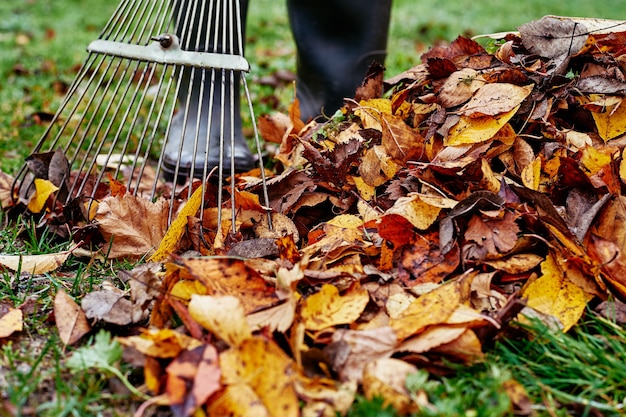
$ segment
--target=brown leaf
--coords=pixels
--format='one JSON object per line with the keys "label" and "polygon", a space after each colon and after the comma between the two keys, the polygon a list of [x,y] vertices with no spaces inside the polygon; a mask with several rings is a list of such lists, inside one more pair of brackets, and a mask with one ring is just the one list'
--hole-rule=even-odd
{"label": "brown leaf", "polygon": [[363,370],[366,364],[373,360],[390,357],[396,344],[396,337],[392,328],[387,326],[369,330],[353,330],[339,329],[332,335],[332,343],[327,346],[324,350],[330,359],[333,369],[339,373],[341,381],[361,381],[363,376]]}
{"label": "brown leaf", "polygon": [[405,286],[410,287],[420,284],[427,283],[440,283],[457,268],[460,262],[460,254],[457,246],[445,254],[443,254],[440,248],[438,233],[435,232],[422,236],[411,245],[407,245],[402,249],[398,266],[398,278]]}
{"label": "brown leaf", "polygon": [[464,236],[466,240],[475,242],[479,247],[484,247],[488,254],[495,255],[499,253],[505,253],[513,249],[518,239],[519,227],[515,221],[516,215],[509,211],[504,211],[502,218],[486,218],[482,216],[474,215],[469,221],[467,229]]}
{"label": "brown leaf", "polygon": [[221,388],[221,371],[219,366],[217,349],[210,345],[204,345],[191,350],[185,350],[166,367],[167,376],[166,391],[170,401],[170,407],[175,416],[187,417],[192,416],[198,407],[205,403],[210,396]]}
{"label": "brown leaf", "polygon": [[71,345],[75,343],[91,330],[91,328],[82,309],[63,289],[59,289],[55,297],[54,304],[54,313],[55,321],[61,341],[66,345]]}
{"label": "brown leaf", "polygon": [[101,201],[98,207],[95,219],[103,236],[110,244],[105,249],[106,255],[111,258],[126,257],[139,257],[153,251],[158,247],[166,233],[169,205],[166,200],[160,199],[154,203],[144,198],[127,194],[122,197],[108,197]]}
{"label": "brown leaf", "polygon": [[89,293],[84,296],[81,302],[82,308],[87,318],[92,319],[101,320],[105,322],[122,326],[127,325],[133,322],[133,303],[124,297],[124,293],[120,291],[101,290]]}
{"label": "brown leaf", "polygon": [[12,187],[14,180],[14,178],[0,170],[0,208],[5,210],[13,205],[13,194]]}
{"label": "brown leaf", "polygon": [[188,258],[180,261],[189,277],[192,277],[203,283],[212,295],[231,295],[240,299],[243,305],[246,314],[274,305],[279,301],[275,287],[269,283],[256,271],[247,266],[242,260],[227,258]]}

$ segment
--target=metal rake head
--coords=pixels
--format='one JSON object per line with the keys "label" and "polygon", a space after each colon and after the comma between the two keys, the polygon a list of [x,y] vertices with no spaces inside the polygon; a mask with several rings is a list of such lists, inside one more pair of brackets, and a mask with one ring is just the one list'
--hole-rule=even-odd
{"label": "metal rake head", "polygon": [[[126,185],[128,192],[154,200],[162,191],[163,175],[173,182],[171,196],[173,202],[177,182],[199,178],[217,177],[220,191],[226,176],[230,176],[231,196],[235,194],[235,171],[239,168],[235,153],[240,107],[240,83],[243,88],[253,128],[257,162],[261,168],[261,179],[265,183],[260,142],[246,79],[242,74],[249,71],[249,65],[243,54],[245,11],[237,0],[122,0],[99,37],[88,46],[88,57],[71,86],[60,108],[35,148],[32,154],[64,155],[69,168],[56,175],[37,172],[37,156],[25,165],[16,177],[16,187],[20,199],[26,201],[33,188],[33,179],[44,176],[60,188],[56,198],[64,205],[78,196],[92,202],[101,197],[101,186],[107,178],[112,178]],[[222,207],[222,192],[218,191],[217,206]],[[168,139],[171,143],[169,156],[165,150]],[[170,204],[169,222],[174,205]],[[202,180],[203,198],[206,185]]]}

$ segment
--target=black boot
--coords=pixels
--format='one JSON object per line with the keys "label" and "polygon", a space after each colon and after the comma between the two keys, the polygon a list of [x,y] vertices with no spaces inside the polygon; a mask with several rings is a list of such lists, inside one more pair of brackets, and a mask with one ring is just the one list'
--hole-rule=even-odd
{"label": "black boot", "polygon": [[323,113],[330,116],[343,105],[343,99],[353,97],[357,86],[362,82],[370,65],[374,60],[383,65],[385,59],[392,0],[374,0],[367,2],[360,0],[288,0],[287,3],[291,27],[297,47],[297,76],[296,87],[303,120],[312,119]]}
{"label": "black boot", "polygon": [[[220,164],[220,146],[223,145],[223,170],[228,176],[231,165],[231,132],[234,132],[234,162],[237,171],[246,171],[254,167],[254,158],[243,136],[240,109],[240,72],[231,70],[191,68],[186,67],[182,71],[178,93],[178,110],[172,120],[163,155],[163,165],[164,175],[167,180],[173,180],[178,165],[177,181],[184,180],[187,176],[203,177],[206,160],[206,174]],[[243,47],[248,1],[242,0],[240,8],[241,22],[233,20],[225,24],[231,25],[233,34],[232,47],[227,34],[226,42],[222,36],[224,21],[223,10],[210,10],[209,3],[220,3],[222,7],[229,7],[229,3],[233,4],[232,15],[236,16],[234,1],[176,0],[174,5],[177,33],[182,50],[202,51],[243,55]],[[242,39],[237,38],[237,25],[241,25]],[[217,39],[214,32],[216,25],[218,29]],[[231,27],[226,27],[226,32],[230,33]]]}

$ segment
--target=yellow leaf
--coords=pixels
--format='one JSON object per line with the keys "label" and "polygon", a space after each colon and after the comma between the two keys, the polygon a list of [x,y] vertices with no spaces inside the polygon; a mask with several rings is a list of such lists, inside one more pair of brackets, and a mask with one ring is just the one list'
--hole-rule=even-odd
{"label": "yellow leaf", "polygon": [[400,197],[388,211],[384,215],[395,214],[403,217],[419,230],[427,230],[437,219],[442,208],[430,204],[424,201],[417,195],[405,197]]}
{"label": "yellow leaf", "polygon": [[38,178],[34,180],[34,182],[36,191],[31,198],[28,204],[28,210],[34,213],[38,213],[42,211],[45,206],[46,202],[51,195],[59,189],[58,187],[48,180]]}
{"label": "yellow leaf", "polygon": [[295,378],[296,374],[293,361],[272,341],[261,337],[253,337],[243,341],[239,346],[230,348],[219,356],[222,373],[222,383],[227,386],[226,391],[212,402],[209,408],[210,415],[255,416],[295,417],[299,415],[299,404],[295,389]]}
{"label": "yellow leaf", "polygon": [[444,141],[444,145],[449,146],[456,146],[480,143],[485,142],[493,138],[502,127],[506,125],[511,118],[515,115],[520,106],[517,106],[508,112],[495,116],[471,117],[465,116],[461,116],[459,122],[450,129]]}
{"label": "yellow leaf", "polygon": [[169,292],[169,295],[174,298],[177,298],[182,300],[189,301],[193,295],[207,295],[207,288],[200,281],[194,280],[182,280],[177,282],[176,282]]}
{"label": "yellow leaf", "polygon": [[599,171],[605,166],[611,163],[612,159],[611,155],[598,150],[592,146],[588,146],[583,150],[580,162],[591,175],[595,175]]}
{"label": "yellow leaf", "polygon": [[357,216],[348,214],[341,214],[343,215],[338,215],[334,217],[326,223],[335,226],[347,229],[356,229],[364,225],[362,219]]}
{"label": "yellow leaf", "polygon": [[619,100],[619,104],[614,104],[616,97],[609,96],[600,98],[600,102],[605,99],[606,103],[606,106],[598,106],[598,111],[591,111],[591,114],[595,122],[599,135],[605,142],[626,133],[626,106],[621,98]]}
{"label": "yellow leaf", "polygon": [[190,316],[203,327],[211,332],[232,346],[238,346],[245,340],[251,337],[252,333],[246,320],[243,306],[238,298],[230,295],[219,296],[201,295],[192,295],[191,300],[188,307]]}
{"label": "yellow leaf", "polygon": [[312,330],[321,330],[335,325],[351,323],[360,317],[369,300],[369,293],[365,290],[349,290],[344,296],[340,296],[337,288],[333,285],[329,284],[325,284],[319,292],[310,296],[305,299],[302,309],[301,314],[302,321],[307,329]]}
{"label": "yellow leaf", "polygon": [[528,188],[535,190],[539,190],[541,175],[541,169],[542,163],[541,158],[535,158],[531,163],[524,168],[521,175],[523,184]]}
{"label": "yellow leaf", "polygon": [[186,230],[188,223],[188,217],[196,214],[200,207],[203,195],[203,187],[198,187],[181,210],[166,232],[157,249],[150,257],[148,261],[157,262],[162,261],[171,253],[175,250],[179,242]]}
{"label": "yellow leaf", "polygon": [[360,196],[366,201],[371,201],[376,194],[376,190],[374,186],[368,184],[364,181],[362,177],[358,176],[351,177],[352,178],[358,191]]}
{"label": "yellow leaf", "polygon": [[398,340],[403,340],[413,335],[422,332],[430,325],[445,323],[448,318],[454,313],[461,301],[462,290],[461,283],[457,282],[452,282],[440,286],[434,290],[427,293],[414,300],[410,305],[395,318],[390,319],[390,325],[395,332]]}
{"label": "yellow leaf", "polygon": [[579,287],[570,281],[562,272],[558,266],[552,254],[549,254],[545,261],[541,263],[542,276],[528,285],[524,290],[522,296],[527,298],[527,306],[532,308],[544,314],[550,315],[558,319],[563,326],[563,332],[567,332],[579,320],[583,313],[587,304],[594,296],[586,293]]}
{"label": "yellow leaf", "polygon": [[353,113],[360,118],[364,128],[372,128],[380,131],[382,130],[381,121],[381,115],[385,113],[387,114],[391,114],[391,100],[380,98],[377,99],[363,100],[359,103],[359,107]]}

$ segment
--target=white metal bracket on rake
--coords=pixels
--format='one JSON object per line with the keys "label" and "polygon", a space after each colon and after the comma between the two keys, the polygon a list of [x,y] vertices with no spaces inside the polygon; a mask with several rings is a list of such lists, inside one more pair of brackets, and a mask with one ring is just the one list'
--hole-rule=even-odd
{"label": "white metal bracket on rake", "polygon": [[243,56],[235,55],[201,52],[183,51],[179,46],[176,35],[164,34],[152,39],[155,41],[145,46],[98,39],[90,43],[87,49],[92,52],[125,58],[167,64],[190,66],[194,67],[215,68],[238,71],[250,72],[250,66],[247,60]]}

